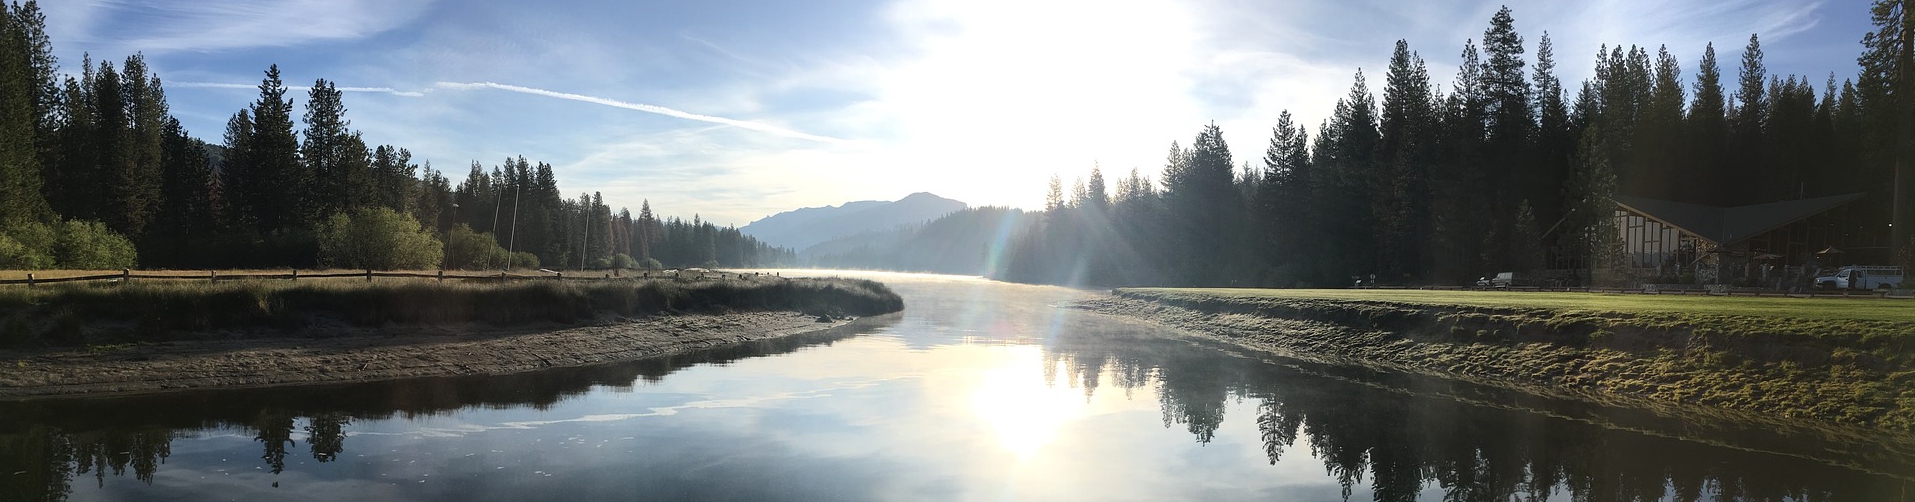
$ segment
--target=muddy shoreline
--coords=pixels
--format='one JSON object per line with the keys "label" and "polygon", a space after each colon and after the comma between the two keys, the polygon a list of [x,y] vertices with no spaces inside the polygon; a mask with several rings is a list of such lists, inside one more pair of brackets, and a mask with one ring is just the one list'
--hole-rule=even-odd
{"label": "muddy shoreline", "polygon": [[788,310],[711,314],[674,314],[604,321],[588,326],[542,325],[501,328],[480,324],[362,328],[339,325],[310,327],[299,332],[266,338],[158,342],[57,350],[0,351],[0,399],[85,395],[125,395],[195,389],[260,387],[361,382],[437,376],[498,375],[657,357],[743,342],[871,324],[896,314],[820,323],[819,317]]}

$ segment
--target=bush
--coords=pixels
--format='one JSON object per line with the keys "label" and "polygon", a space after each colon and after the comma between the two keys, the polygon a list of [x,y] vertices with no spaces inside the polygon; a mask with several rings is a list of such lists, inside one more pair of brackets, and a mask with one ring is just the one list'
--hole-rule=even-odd
{"label": "bush", "polygon": [[492,234],[474,232],[468,225],[459,224],[447,233],[446,252],[446,267],[450,269],[470,269],[475,270],[504,268],[510,260],[510,254],[502,247],[497,245],[497,240]]}
{"label": "bush", "polygon": [[30,229],[17,227],[6,232],[0,232],[0,269],[18,269],[31,270],[53,268],[55,264],[51,251],[51,232],[46,226],[37,224],[29,224],[22,227],[35,227]]}
{"label": "bush", "polygon": [[377,269],[382,270],[431,268],[440,265],[443,255],[442,244],[411,217],[383,207],[356,209],[348,213],[336,214],[320,225],[316,231],[321,265],[360,269]]}
{"label": "bush", "polygon": [[648,270],[659,270],[664,268],[661,262],[652,258],[647,258],[640,262],[638,267]]}
{"label": "bush", "polygon": [[108,229],[102,223],[68,220],[49,225],[38,223],[23,223],[0,231],[0,268],[29,270],[55,268],[88,269],[117,269],[134,267],[137,263],[137,253],[133,244],[126,238]]}
{"label": "bush", "polygon": [[137,265],[137,251],[133,244],[126,238],[106,228],[103,223],[69,220],[60,224],[55,247],[56,261],[62,268],[103,270],[110,269],[131,268]]}
{"label": "bush", "polygon": [[633,269],[638,267],[638,262],[625,253],[618,253],[612,257],[610,266],[621,269]]}
{"label": "bush", "polygon": [[540,267],[540,262],[536,255],[529,252],[515,252],[509,254],[509,264],[511,268],[520,269],[535,269]]}

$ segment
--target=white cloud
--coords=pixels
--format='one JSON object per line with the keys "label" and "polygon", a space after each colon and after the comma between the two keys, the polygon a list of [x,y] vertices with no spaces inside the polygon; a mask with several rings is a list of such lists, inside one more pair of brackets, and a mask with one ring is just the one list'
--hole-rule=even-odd
{"label": "white cloud", "polygon": [[56,40],[72,40],[126,49],[113,52],[211,51],[257,47],[289,47],[321,40],[348,40],[374,35],[405,25],[424,12],[432,0],[196,0],[188,2],[157,0],[98,0],[48,3],[48,19],[60,18],[60,22],[50,22],[49,30]]}

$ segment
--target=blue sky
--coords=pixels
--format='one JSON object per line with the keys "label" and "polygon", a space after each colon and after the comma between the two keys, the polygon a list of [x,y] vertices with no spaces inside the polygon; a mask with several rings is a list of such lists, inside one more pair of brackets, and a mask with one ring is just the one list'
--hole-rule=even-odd
{"label": "blue sky", "polygon": [[[141,51],[163,79],[173,111],[195,136],[218,142],[227,118],[255,98],[263,69],[278,63],[289,86],[326,78],[347,89],[348,117],[371,143],[404,146],[458,182],[475,159],[488,169],[513,155],[554,164],[564,194],[601,191],[610,205],[631,207],[648,198],[656,211],[739,225],[779,211],[928,191],[978,205],[1041,206],[1046,180],[1055,172],[1068,181],[1099,165],[1112,175],[1136,168],[1154,177],[1172,140],[1186,143],[1208,121],[1218,122],[1239,161],[1259,159],[1279,112],[1288,109],[1312,128],[1326,117],[1360,67],[1377,87],[1395,39],[1403,38],[1428,61],[1439,85],[1450,81],[1465,39],[1478,39],[1501,3],[1261,0],[822,0],[805,2],[562,0],[531,2],[496,0],[41,0],[63,71],[78,72],[82,53],[114,61]],[[1853,76],[1869,2],[1765,0],[1509,2],[1530,58],[1544,30],[1554,39],[1559,75],[1572,87],[1590,74],[1598,44],[1667,45],[1691,78],[1705,43],[1714,42],[1729,86],[1750,33],[1760,33],[1770,73],[1809,75],[1813,82]]]}

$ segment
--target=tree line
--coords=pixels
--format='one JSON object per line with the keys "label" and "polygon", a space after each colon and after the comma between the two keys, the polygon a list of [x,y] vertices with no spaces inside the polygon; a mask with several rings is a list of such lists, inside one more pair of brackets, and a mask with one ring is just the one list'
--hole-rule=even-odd
{"label": "tree line", "polygon": [[1872,8],[1875,30],[1863,35],[1858,77],[1838,81],[1832,72],[1820,85],[1806,77],[1768,74],[1757,34],[1749,37],[1733,81],[1725,83],[1711,42],[1687,79],[1683,65],[1666,47],[1604,46],[1595,53],[1595,75],[1571,88],[1557,78],[1554,48],[1547,32],[1536,42],[1533,65],[1507,6],[1493,16],[1479,46],[1467,40],[1447,91],[1432,82],[1425,60],[1404,41],[1397,42],[1384,73],[1381,100],[1372,94],[1363,71],[1315,132],[1283,111],[1261,160],[1236,162],[1215,123],[1204,127],[1187,147],[1173,143],[1156,181],[1133,171],[1110,188],[1098,168],[1066,194],[1060,179],[1051,180],[1044,221],[1015,240],[997,276],[1020,281],[1057,283],[1303,286],[1344,286],[1355,277],[1402,284],[1458,284],[1498,270],[1583,269],[1621,259],[1610,196],[1621,194],[1725,207],[1861,192],[1855,213],[1864,216],[1838,230],[1878,241],[1881,259],[1910,265],[1904,190],[1915,137],[1914,59],[1904,43],[1915,25],[1904,0],[1881,0]]}
{"label": "tree line", "polygon": [[162,84],[138,53],[116,64],[84,58],[79,75],[62,76],[36,2],[0,4],[0,193],[0,268],[219,268],[240,267],[467,268],[544,267],[559,269],[653,266],[762,266],[796,261],[794,253],[699,219],[661,218],[643,201],[638,215],[606,205],[598,192],[566,198],[557,188],[553,165],[517,157],[486,170],[476,161],[459,185],[400,146],[370,144],[346,117],[344,94],[332,81],[316,79],[298,108],[276,65],[267,68],[256,100],[232,115],[218,144],[192,137],[169,112]]}

